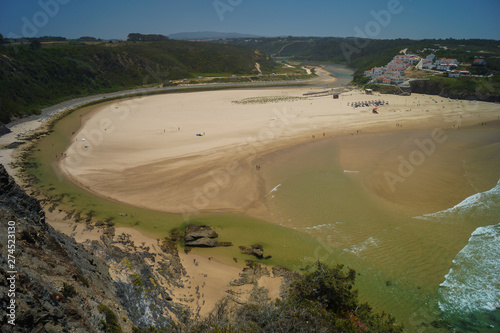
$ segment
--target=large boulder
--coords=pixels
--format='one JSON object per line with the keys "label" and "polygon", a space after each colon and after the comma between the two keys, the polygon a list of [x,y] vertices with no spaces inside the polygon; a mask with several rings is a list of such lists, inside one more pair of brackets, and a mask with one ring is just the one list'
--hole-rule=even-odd
{"label": "large boulder", "polygon": [[218,237],[218,235],[211,227],[204,225],[190,225],[186,227],[185,232],[184,238],[186,246],[193,247],[214,247],[218,246],[218,242],[214,239]]}
{"label": "large boulder", "polygon": [[218,234],[210,227],[205,225],[190,225],[186,227],[185,232],[185,241],[191,241],[202,238],[217,238]]}

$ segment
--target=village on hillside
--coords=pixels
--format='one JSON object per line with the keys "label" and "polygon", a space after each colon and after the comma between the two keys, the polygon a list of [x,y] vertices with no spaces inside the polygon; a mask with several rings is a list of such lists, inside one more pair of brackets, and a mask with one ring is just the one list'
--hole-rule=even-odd
{"label": "village on hillside", "polygon": [[[418,70],[425,70],[429,71],[429,74],[443,73],[447,73],[448,77],[453,78],[458,78],[463,75],[472,75],[469,71],[457,69],[459,64],[457,59],[453,59],[441,58],[436,60],[435,54],[431,54],[423,58],[415,54],[398,54],[385,66],[373,68],[364,72],[365,77],[371,78],[370,84],[371,83],[390,85],[396,85],[402,87],[409,86],[409,82],[417,79],[411,79],[405,75],[406,70],[413,66]],[[475,66],[486,66],[486,61],[481,58],[476,58],[471,65]],[[405,49],[401,52],[404,53]]]}

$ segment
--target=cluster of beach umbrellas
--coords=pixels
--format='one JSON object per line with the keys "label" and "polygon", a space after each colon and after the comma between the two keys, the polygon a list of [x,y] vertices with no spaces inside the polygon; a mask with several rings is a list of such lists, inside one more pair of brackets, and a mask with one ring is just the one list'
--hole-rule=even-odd
{"label": "cluster of beach umbrellas", "polygon": [[[381,100],[371,100],[373,101],[369,101],[355,102],[351,103],[351,105],[353,108],[364,107],[369,107],[373,106],[377,107],[383,105],[388,105],[389,103],[389,102]],[[349,107],[349,102],[348,105]]]}

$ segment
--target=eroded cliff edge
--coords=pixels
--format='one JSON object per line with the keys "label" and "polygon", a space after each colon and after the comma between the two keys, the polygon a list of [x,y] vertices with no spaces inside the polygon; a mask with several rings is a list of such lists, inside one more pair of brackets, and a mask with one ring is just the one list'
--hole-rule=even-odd
{"label": "eroded cliff edge", "polygon": [[[45,220],[45,214],[38,200],[27,195],[6,172],[4,166],[0,165],[0,244],[1,249],[0,266],[0,305],[2,309],[2,332],[52,331],[65,332],[94,332],[117,324],[125,331],[131,331],[133,327],[146,328],[153,324],[159,328],[169,328],[183,316],[189,317],[189,307],[172,301],[167,288],[158,288],[159,285],[182,287],[181,277],[185,274],[175,248],[162,246],[163,254],[151,254],[148,248],[137,246],[125,235],[114,236],[114,229],[105,230],[101,239],[79,244],[73,239],[54,230]],[[7,279],[13,270],[17,271],[15,282],[15,326],[9,325],[6,316],[12,312],[6,308],[10,305],[9,289],[10,283]],[[15,251],[9,252],[7,236],[9,221],[15,221]],[[15,258],[15,267],[8,267],[9,259]]]}

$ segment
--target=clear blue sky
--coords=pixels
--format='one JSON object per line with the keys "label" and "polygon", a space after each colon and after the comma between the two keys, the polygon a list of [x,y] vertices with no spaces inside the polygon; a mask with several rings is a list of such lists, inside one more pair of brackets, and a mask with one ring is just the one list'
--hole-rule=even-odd
{"label": "clear blue sky", "polygon": [[[431,38],[483,38],[500,40],[500,0],[477,0],[473,1],[453,0],[310,0],[306,1],[286,0],[146,0],[139,1],[123,0],[0,0],[0,32],[5,36],[60,36],[71,38],[90,36],[106,39],[125,38],[131,32],[162,34],[167,35],[171,33],[205,31],[235,32],[269,36],[333,36],[344,37],[357,35],[355,28],[372,38],[410,38],[414,39]],[[370,12],[378,13],[388,8],[390,3],[395,3],[390,19],[382,15],[378,24]],[[218,2],[219,10],[214,7]]]}

